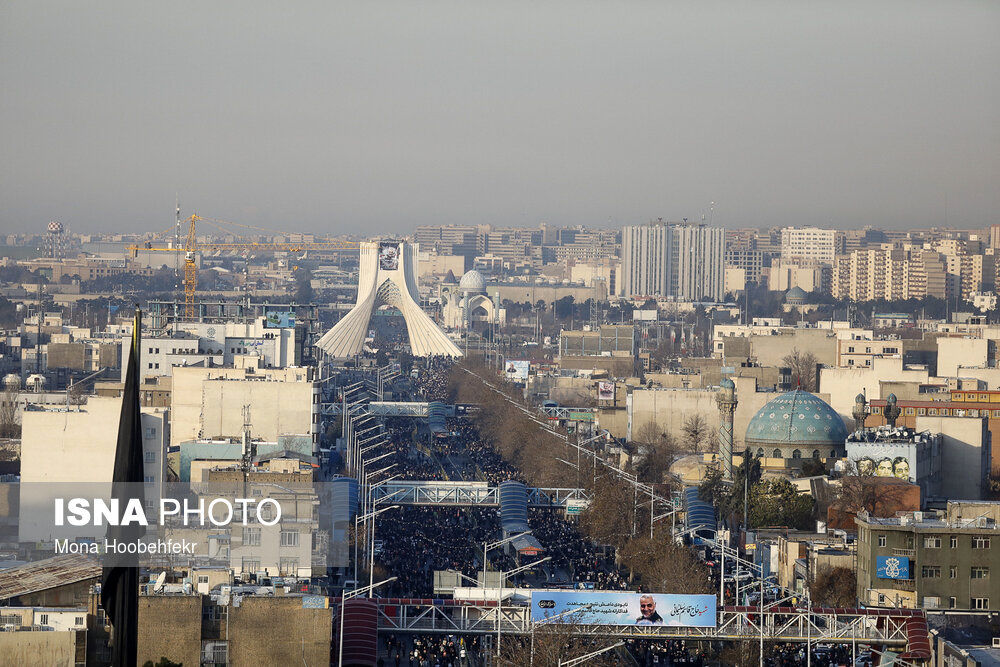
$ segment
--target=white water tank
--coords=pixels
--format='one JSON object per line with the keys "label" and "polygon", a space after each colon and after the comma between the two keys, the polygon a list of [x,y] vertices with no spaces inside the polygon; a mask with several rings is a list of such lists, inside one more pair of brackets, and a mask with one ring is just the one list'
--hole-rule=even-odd
{"label": "white water tank", "polygon": [[11,373],[4,376],[3,381],[4,390],[11,392],[18,391],[21,387],[21,376],[15,373]]}
{"label": "white water tank", "polygon": [[29,390],[36,393],[42,392],[46,383],[46,380],[44,376],[40,374],[32,374],[27,379],[26,383]]}

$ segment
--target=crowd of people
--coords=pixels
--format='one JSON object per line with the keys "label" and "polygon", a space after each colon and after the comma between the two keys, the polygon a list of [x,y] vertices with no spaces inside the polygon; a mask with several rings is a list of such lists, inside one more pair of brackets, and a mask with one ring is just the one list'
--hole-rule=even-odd
{"label": "crowd of people", "polygon": [[626,643],[626,647],[638,665],[645,667],[666,667],[676,665],[683,665],[693,667],[699,667],[705,663],[704,644],[699,642],[688,642],[684,640],[646,640],[628,639]]}
{"label": "crowd of people", "polygon": [[[462,574],[458,586],[476,586],[484,567],[482,545],[502,538],[498,508],[476,506],[444,507],[405,505],[377,516],[376,537],[383,544],[376,565],[396,579],[379,592],[385,597],[434,598],[434,571],[449,570]],[[377,453],[391,452],[393,456],[380,462],[380,466],[396,463],[391,473],[402,479],[436,481],[451,479],[485,482],[493,486],[508,480],[526,481],[519,470],[499,455],[479,432],[473,419],[449,418],[447,437],[432,437],[410,420],[389,420],[386,425],[387,445]],[[544,581],[534,580],[535,585],[587,587],[599,590],[630,590],[629,576],[616,565],[613,548],[594,544],[580,534],[573,522],[566,519],[559,507],[529,507],[528,524],[550,560],[544,567]],[[413,667],[461,667],[479,663],[483,641],[476,636],[422,635],[399,640],[394,636],[386,637],[379,664]],[[651,639],[629,639],[625,645],[635,663],[644,667],[667,665],[702,665],[717,658],[724,645],[710,642]],[[415,398],[426,400],[448,400],[448,361],[435,358],[427,364],[414,367]],[[805,655],[802,645],[768,645],[764,664],[775,667],[803,664]],[[492,571],[511,571],[523,562],[509,546],[490,550],[485,566]],[[851,654],[842,647],[813,648],[812,665],[850,664]],[[727,599],[736,599],[735,583],[726,585]],[[530,586],[529,580],[516,578],[507,585]]]}
{"label": "crowd of people", "polygon": [[[455,570],[468,578],[466,585],[478,579],[483,567],[482,544],[502,538],[497,507],[438,507],[402,506],[377,517],[376,536],[386,536],[376,562],[391,576],[398,578],[387,587],[385,594],[400,597],[429,597],[433,595],[433,574],[435,570]],[[387,422],[387,444],[378,453],[390,452],[393,456],[379,462],[380,467],[394,463],[391,474],[401,479],[435,481],[454,479],[485,481],[493,486],[507,480],[525,481],[519,471],[492,449],[470,419],[451,419],[449,423],[449,436],[444,438],[428,438],[407,419]],[[551,560],[544,568],[546,579],[604,590],[624,590],[628,588],[626,577],[616,566],[611,548],[602,548],[581,537],[574,524],[564,519],[559,508],[530,508],[529,526]],[[443,398],[448,386],[448,367],[442,360],[432,360],[429,365],[416,367],[414,383],[420,396],[428,399]],[[509,571],[523,563],[509,547],[489,551],[487,569]],[[526,580],[513,582],[528,586]]]}
{"label": "crowd of people", "polygon": [[598,590],[627,590],[629,587],[627,579],[614,562],[613,550],[609,548],[601,548],[581,536],[574,525],[560,518],[557,513],[562,510],[550,508],[529,508],[529,523],[535,536],[546,549],[546,554],[552,558],[551,564],[556,568],[567,572],[574,583],[586,584]]}
{"label": "crowd of people", "polygon": [[411,636],[408,642],[391,635],[385,638],[383,655],[378,660],[379,667],[464,667],[468,665],[480,664],[480,658],[483,648],[479,636],[463,637],[452,635],[435,635],[427,634]]}

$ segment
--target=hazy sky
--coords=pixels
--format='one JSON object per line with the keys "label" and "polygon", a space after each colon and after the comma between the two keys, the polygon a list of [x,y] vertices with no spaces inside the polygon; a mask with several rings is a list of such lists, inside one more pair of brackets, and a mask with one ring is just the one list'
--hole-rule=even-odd
{"label": "hazy sky", "polygon": [[366,2],[61,2],[0,0],[0,232],[39,230],[53,218],[75,231],[158,230],[171,225],[175,192],[184,211],[290,231],[392,233],[427,223],[559,224],[622,225],[656,218],[698,218],[715,201],[714,222],[732,226],[814,224],[848,227],[984,226],[1000,219],[1000,1],[944,1],[632,2],[551,1]]}

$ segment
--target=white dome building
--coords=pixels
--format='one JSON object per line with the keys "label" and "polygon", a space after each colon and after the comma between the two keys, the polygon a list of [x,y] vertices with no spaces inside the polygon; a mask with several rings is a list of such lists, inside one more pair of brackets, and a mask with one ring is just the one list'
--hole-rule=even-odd
{"label": "white dome building", "polygon": [[462,276],[456,288],[454,284],[442,284],[439,291],[439,296],[442,303],[442,311],[445,327],[454,330],[465,330],[479,322],[488,325],[496,321],[503,324],[505,320],[505,309],[498,307],[487,293],[486,277],[479,270],[472,269]]}
{"label": "white dome building", "polygon": [[486,290],[486,281],[484,276],[477,270],[473,269],[465,273],[462,277],[459,283],[459,289],[462,293],[467,295],[472,294],[485,294]]}

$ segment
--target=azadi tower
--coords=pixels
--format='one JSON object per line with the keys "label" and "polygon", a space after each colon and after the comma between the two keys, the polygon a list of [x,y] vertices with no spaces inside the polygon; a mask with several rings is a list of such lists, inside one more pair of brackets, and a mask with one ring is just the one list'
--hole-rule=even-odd
{"label": "azadi tower", "polygon": [[357,301],[353,309],[330,329],[315,345],[333,358],[348,358],[361,352],[367,335],[372,314],[379,306],[388,305],[395,307],[401,312],[406,324],[411,351],[416,356],[439,356],[461,357],[461,351],[420,307],[417,283],[417,246],[401,241],[381,241],[360,243],[360,272]]}

